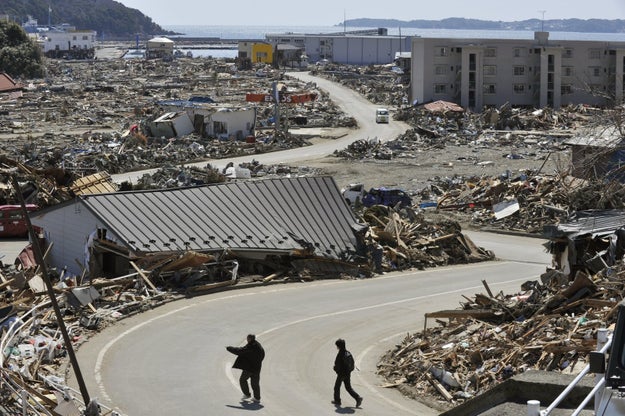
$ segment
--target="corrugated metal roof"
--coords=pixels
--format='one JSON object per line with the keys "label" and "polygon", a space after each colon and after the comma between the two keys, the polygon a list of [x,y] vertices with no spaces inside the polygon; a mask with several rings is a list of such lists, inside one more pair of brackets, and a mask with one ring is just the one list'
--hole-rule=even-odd
{"label": "corrugated metal roof", "polygon": [[609,235],[625,225],[625,211],[621,210],[587,210],[585,211],[579,211],[572,214],[568,222],[555,225],[549,225],[544,227],[544,234],[550,238],[558,238],[565,237],[572,239],[584,235],[591,235],[592,237]]}
{"label": "corrugated metal roof", "polygon": [[276,251],[285,252],[302,249],[307,246],[314,248],[315,254],[332,258],[342,258],[343,254],[356,251],[357,243],[354,232],[357,220],[343,199],[333,177],[310,177],[308,178],[272,179],[228,183],[181,189],[90,195],[81,196],[83,203],[113,232],[120,237],[131,250],[144,253],[181,250],[216,251],[226,248],[243,251]]}
{"label": "corrugated metal roof", "polygon": [[624,139],[620,129],[614,126],[602,126],[598,127],[594,127],[582,129],[573,137],[566,140],[565,143],[570,145],[599,147],[604,148],[610,148],[621,147]]}

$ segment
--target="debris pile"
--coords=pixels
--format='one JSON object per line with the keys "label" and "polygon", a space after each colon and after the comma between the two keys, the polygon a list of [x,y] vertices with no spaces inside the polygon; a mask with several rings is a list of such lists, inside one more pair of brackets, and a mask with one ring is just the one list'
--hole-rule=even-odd
{"label": "debris pile", "polygon": [[[176,60],[172,62],[123,60],[74,61],[50,60],[46,80],[32,80],[20,98],[0,97],[0,147],[7,157],[38,169],[62,167],[80,176],[105,170],[112,174],[157,167],[164,163],[176,164],[269,152],[308,145],[308,141],[276,127],[273,118],[275,114],[273,103],[247,103],[247,92],[270,92],[275,81],[286,92],[309,91],[317,97],[314,101],[292,105],[282,113],[281,127],[297,124],[297,128],[355,126],[354,119],[344,114],[329,98],[328,94],[318,90],[315,85],[284,77],[282,72],[271,71],[271,76],[257,77],[253,70],[241,70],[223,60],[206,58],[199,60]],[[192,125],[192,133],[177,138],[151,134],[150,123],[167,112],[182,112],[199,107],[209,113],[224,108],[256,108],[255,138],[206,134]]]}
{"label": "debris pile", "polygon": [[371,102],[382,105],[391,106],[401,106],[407,103],[408,86],[410,80],[408,75],[395,73],[393,66],[383,65],[356,66],[350,65],[341,65],[334,63],[330,63],[321,68],[313,69],[313,73],[339,83],[361,94]]}
{"label": "debris pile", "polygon": [[[388,387],[401,387],[415,397],[428,397],[444,408],[449,408],[478,395],[516,374],[532,369],[566,372],[574,372],[588,363],[588,353],[596,348],[596,333],[599,328],[606,328],[616,320],[615,307],[623,297],[625,267],[621,263],[592,275],[579,271],[571,281],[556,270],[547,270],[538,281],[527,281],[521,287],[521,291],[514,294],[492,293],[484,280],[485,293],[476,294],[472,299],[465,296],[460,308],[426,313],[425,330],[407,336],[402,342],[383,356],[378,365],[378,371],[388,382]],[[434,319],[438,327],[427,328],[428,321]]]}
{"label": "debris pile", "polygon": [[67,170],[56,167],[41,169],[18,162],[5,156],[0,156],[0,205],[19,205],[19,199],[14,188],[11,183],[11,177],[15,176],[20,186],[20,191],[26,204],[33,204],[40,208],[51,206],[71,199],[80,194],[99,192],[115,192],[117,187],[113,182],[108,172],[104,171],[85,176],[80,176]]}
{"label": "debris pile", "polygon": [[433,267],[455,264],[465,264],[495,259],[494,253],[476,246],[467,235],[462,234],[460,225],[456,222],[449,220],[434,222],[426,220],[423,215],[408,207],[397,210],[383,205],[375,205],[364,210],[361,217],[370,227],[365,239],[369,241],[368,246],[376,273],[413,268],[423,269]]}
{"label": "debris pile", "polygon": [[470,223],[476,227],[506,230],[534,234],[542,234],[545,224],[557,224],[566,219],[572,212],[587,210],[622,209],[625,186],[617,182],[584,181],[564,175],[552,176],[529,171],[516,176],[454,178],[446,181],[440,180],[431,184],[427,192],[423,192],[425,199],[437,198],[437,210],[463,212],[470,216]]}
{"label": "debris pile", "polygon": [[[63,270],[51,269],[48,274],[62,310],[64,322],[71,330],[73,348],[77,348],[96,332],[122,319],[180,298],[197,295],[234,285],[281,283],[322,278],[353,278],[353,274],[346,274],[348,264],[359,277],[371,276],[374,269],[380,272],[417,267],[423,268],[441,265],[490,260],[494,255],[477,247],[462,233],[459,225],[448,221],[438,224],[429,223],[413,210],[405,209],[399,211],[383,206],[372,206],[362,215],[370,224],[362,235],[371,248],[366,258],[345,260],[345,267],[338,267],[336,262],[328,265],[321,275],[316,274],[319,262],[311,269],[305,259],[295,260],[289,269],[275,271],[266,276],[242,272],[236,256],[228,252],[212,255],[192,251],[155,254],[129,261],[135,272],[122,276],[104,276],[87,280],[84,276],[70,276]],[[20,255],[16,264],[4,266],[0,275],[0,293],[2,300],[0,311],[1,340],[5,356],[0,371],[8,389],[13,391],[6,403],[17,403],[19,399],[19,385],[28,385],[32,394],[40,395],[51,394],[54,390],[63,391],[67,349],[57,329],[57,325],[47,294],[43,276],[29,249]],[[200,179],[207,172],[169,167],[165,167],[150,177],[144,177],[141,186],[149,186],[155,183],[176,185]],[[118,251],[124,248],[107,240],[103,235],[94,238],[94,247],[124,255]],[[220,173],[208,168],[209,179],[221,177]],[[248,166],[257,172],[261,171],[260,164],[252,162]],[[262,167],[266,171],[271,171],[272,167]],[[51,400],[47,405],[55,407]]]}

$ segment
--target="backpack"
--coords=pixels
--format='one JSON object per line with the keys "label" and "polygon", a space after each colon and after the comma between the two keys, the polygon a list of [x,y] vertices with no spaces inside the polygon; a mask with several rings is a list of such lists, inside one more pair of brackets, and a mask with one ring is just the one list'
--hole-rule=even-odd
{"label": "backpack", "polygon": [[355,364],[354,359],[352,355],[349,351],[346,351],[344,357],[346,369],[350,372],[354,371],[355,367]]}

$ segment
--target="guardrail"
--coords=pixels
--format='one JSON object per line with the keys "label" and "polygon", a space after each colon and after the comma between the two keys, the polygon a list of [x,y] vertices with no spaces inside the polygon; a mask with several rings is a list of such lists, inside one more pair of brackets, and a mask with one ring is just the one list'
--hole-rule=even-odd
{"label": "guardrail", "polygon": [[[554,401],[544,410],[540,410],[540,401],[536,400],[529,400],[527,403],[527,416],[548,416],[568,395],[577,385],[590,370],[590,364],[587,364],[574,379]],[[597,374],[596,379],[595,386],[578,407],[573,411],[572,416],[576,416],[580,414],[593,397],[595,399],[595,409],[599,401],[599,395],[602,388],[605,383],[605,379],[602,374]],[[597,352],[605,353],[610,348],[612,341],[611,335],[608,335],[608,330],[605,328],[600,328],[597,334]]]}

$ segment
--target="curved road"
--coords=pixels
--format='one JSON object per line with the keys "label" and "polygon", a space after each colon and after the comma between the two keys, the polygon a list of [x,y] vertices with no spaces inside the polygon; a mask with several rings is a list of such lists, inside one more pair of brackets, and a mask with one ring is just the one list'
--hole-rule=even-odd
{"label": "curved road", "polygon": [[[394,389],[382,387],[383,381],[376,374],[376,366],[380,356],[408,333],[422,330],[424,313],[444,309],[456,309],[464,300],[460,294],[470,297],[485,291],[481,280],[486,280],[493,292],[516,293],[524,281],[537,279],[550,261],[538,239],[469,233],[476,243],[499,240],[500,247],[508,247],[512,259],[462,266],[446,267],[425,271],[392,273],[377,278],[357,280],[324,281],[255,287],[213,294],[174,302],[120,322],[98,334],[78,350],[78,357],[91,397],[127,415],[242,415],[253,409],[257,415],[281,416],[356,413],[363,415],[435,415],[439,413],[405,397]],[[261,379],[262,405],[241,405],[237,379],[240,371],[231,369],[234,356],[225,350],[225,345],[240,345],[248,332],[256,333],[267,352]],[[334,342],[339,336],[346,339],[348,348],[354,353],[359,371],[352,376],[353,387],[365,398],[362,409],[335,409],[330,403],[334,378],[332,366],[336,350]],[[344,390],[342,394],[344,406],[354,406]],[[528,258],[530,262],[515,261],[514,256]]]}

